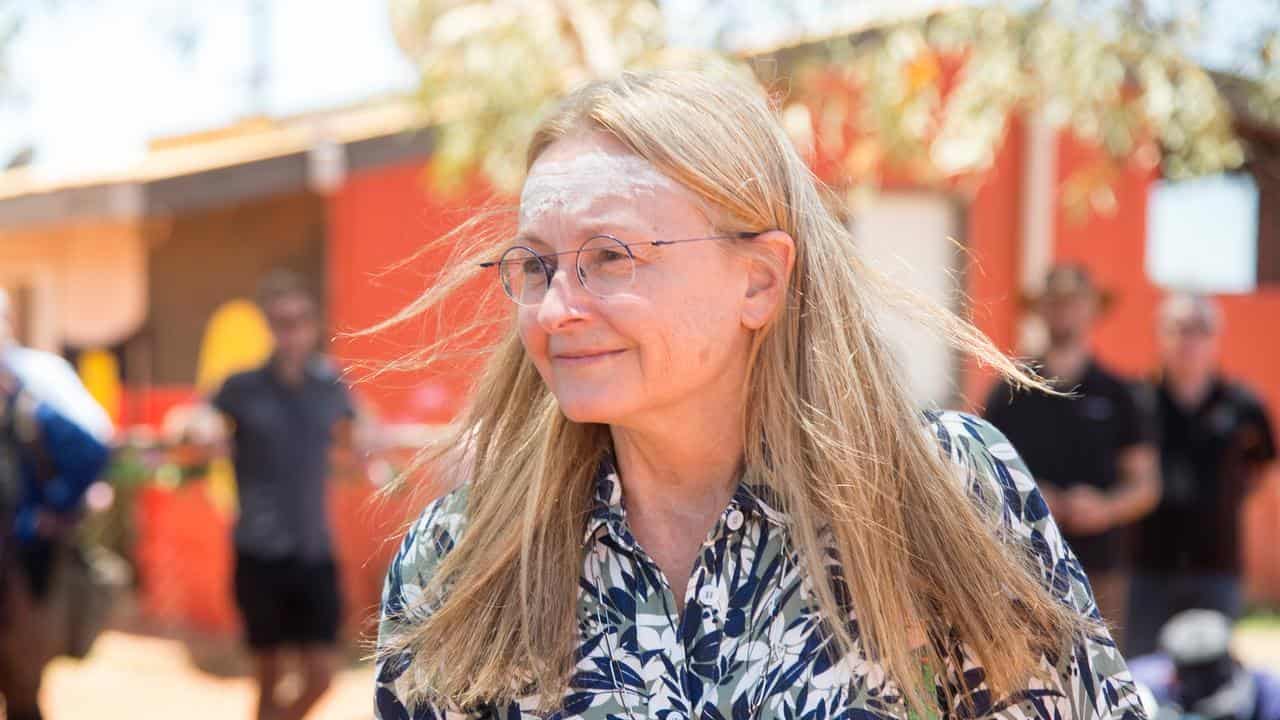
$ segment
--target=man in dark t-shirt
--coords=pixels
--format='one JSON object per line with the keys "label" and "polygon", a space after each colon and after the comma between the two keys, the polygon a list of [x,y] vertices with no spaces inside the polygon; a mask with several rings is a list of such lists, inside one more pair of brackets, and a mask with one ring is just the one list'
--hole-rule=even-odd
{"label": "man in dark t-shirt", "polygon": [[[302,718],[327,690],[336,666],[336,642],[340,619],[340,593],[328,522],[327,487],[332,455],[350,448],[350,421],[355,414],[349,394],[334,368],[316,352],[321,332],[315,302],[298,277],[280,272],[265,280],[258,300],[275,340],[274,354],[264,366],[229,377],[210,403],[227,420],[230,448],[236,475],[240,509],[234,531],[235,565],[234,592],[254,658],[259,686],[258,718]],[[287,657],[296,655],[303,675],[303,689],[289,706],[281,706],[274,695]]]}
{"label": "man in dark t-shirt", "polygon": [[1041,360],[1042,371],[1066,397],[1034,392],[1017,394],[1008,384],[997,385],[986,402],[985,417],[1007,436],[1025,459],[1069,543],[1087,572],[1103,617],[1115,626],[1117,642],[1122,639],[1127,595],[1127,563],[1124,529],[1152,508],[1159,496],[1159,479],[1155,469],[1155,453],[1149,426],[1129,386],[1098,363],[1089,350],[1087,337],[1104,298],[1082,266],[1059,265],[1049,272],[1044,293],[1035,303],[1048,329],[1049,347]]}
{"label": "man in dark t-shirt", "polygon": [[1247,496],[1259,483],[1267,466],[1277,455],[1271,423],[1261,402],[1246,389],[1222,377],[1217,370],[1217,341],[1222,325],[1218,308],[1204,297],[1176,294],[1165,301],[1158,318],[1162,366],[1159,377],[1146,392],[1156,411],[1164,494],[1156,510],[1139,524],[1135,537],[1135,570],[1131,599],[1132,649],[1138,653],[1153,651],[1161,624],[1180,611],[1195,608],[1215,609],[1234,619],[1243,611],[1238,514]]}

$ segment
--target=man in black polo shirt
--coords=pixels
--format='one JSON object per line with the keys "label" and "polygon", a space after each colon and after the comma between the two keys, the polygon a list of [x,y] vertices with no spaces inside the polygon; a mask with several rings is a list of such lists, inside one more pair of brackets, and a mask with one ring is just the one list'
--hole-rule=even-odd
{"label": "man in black polo shirt", "polygon": [[1150,393],[1156,413],[1165,490],[1158,508],[1138,525],[1130,619],[1133,651],[1141,653],[1153,651],[1160,626],[1179,611],[1194,608],[1214,609],[1234,619],[1242,613],[1239,512],[1249,492],[1256,488],[1276,453],[1271,424],[1261,402],[1246,389],[1221,377],[1217,368],[1217,341],[1222,324],[1217,307],[1204,297],[1180,294],[1169,297],[1161,307],[1158,330],[1163,368]]}
{"label": "man in black polo shirt", "polygon": [[[330,473],[331,452],[350,448],[350,421],[355,415],[348,392],[332,366],[316,352],[321,334],[316,303],[297,276],[278,272],[264,282],[258,298],[275,340],[275,351],[265,366],[229,377],[210,403],[229,421],[232,454],[236,473],[240,510],[234,532],[236,561],[235,595],[254,657],[259,688],[258,720],[301,719],[328,689],[336,664],[336,641],[340,618],[340,595],[328,524],[326,481]],[[286,656],[293,654],[298,658],[304,682],[300,695],[285,707],[274,698]]]}
{"label": "man in black polo shirt", "polygon": [[[1034,304],[1046,323],[1049,345],[1041,361],[1043,374],[1062,392],[1074,392],[1069,398],[1036,392],[1016,393],[1006,384],[997,385],[986,402],[986,418],[1006,435],[1026,461],[1067,540],[1088,575],[1102,616],[1122,632],[1127,594],[1127,560],[1122,531],[1153,508],[1161,490],[1149,428],[1128,385],[1098,364],[1089,350],[1089,332],[1104,300],[1083,266],[1058,265],[1049,272],[1044,293]],[[1112,633],[1120,643],[1123,632]]]}

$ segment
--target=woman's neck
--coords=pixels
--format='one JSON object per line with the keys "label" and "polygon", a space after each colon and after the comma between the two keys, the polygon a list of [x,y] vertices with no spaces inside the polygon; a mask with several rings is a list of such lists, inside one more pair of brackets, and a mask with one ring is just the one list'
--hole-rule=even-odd
{"label": "woman's neck", "polygon": [[1179,406],[1186,410],[1194,410],[1202,405],[1212,389],[1214,377],[1213,372],[1188,372],[1178,373],[1166,370],[1165,382],[1171,396]]}
{"label": "woman's neck", "polygon": [[1076,342],[1057,347],[1052,347],[1044,354],[1044,371],[1048,378],[1059,380],[1065,384],[1074,384],[1082,378],[1090,360],[1090,354],[1087,344],[1083,342]]}
{"label": "woman's neck", "polygon": [[716,414],[715,407],[669,414],[662,422],[646,422],[642,428],[613,426],[611,431],[626,507],[627,521],[637,541],[659,567],[670,584],[678,608],[683,608],[687,583],[704,540],[734,494],[741,472],[743,449],[741,414],[722,411]]}
{"label": "woman's neck", "polygon": [[611,429],[615,455],[629,511],[682,514],[706,504],[716,506],[716,512],[722,509],[734,492],[741,469],[743,446],[739,423],[696,427],[683,418],[647,431],[615,427]]}

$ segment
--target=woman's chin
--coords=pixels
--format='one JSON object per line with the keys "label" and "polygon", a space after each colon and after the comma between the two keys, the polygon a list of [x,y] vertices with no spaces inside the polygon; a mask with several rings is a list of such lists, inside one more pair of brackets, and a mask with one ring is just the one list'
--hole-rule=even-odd
{"label": "woman's chin", "polygon": [[585,424],[614,424],[620,416],[621,404],[614,398],[607,397],[557,396],[557,400],[562,414],[568,419],[576,423]]}

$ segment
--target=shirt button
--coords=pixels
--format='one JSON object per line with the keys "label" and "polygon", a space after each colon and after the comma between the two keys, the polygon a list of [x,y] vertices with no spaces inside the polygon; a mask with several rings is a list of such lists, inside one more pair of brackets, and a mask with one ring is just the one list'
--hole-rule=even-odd
{"label": "shirt button", "polygon": [[712,608],[719,608],[719,592],[716,586],[707,584],[701,587],[698,592],[697,599],[702,606]]}
{"label": "shirt button", "polygon": [[740,510],[734,509],[728,514],[727,521],[728,528],[732,531],[737,531],[743,526],[744,520],[744,515]]}

